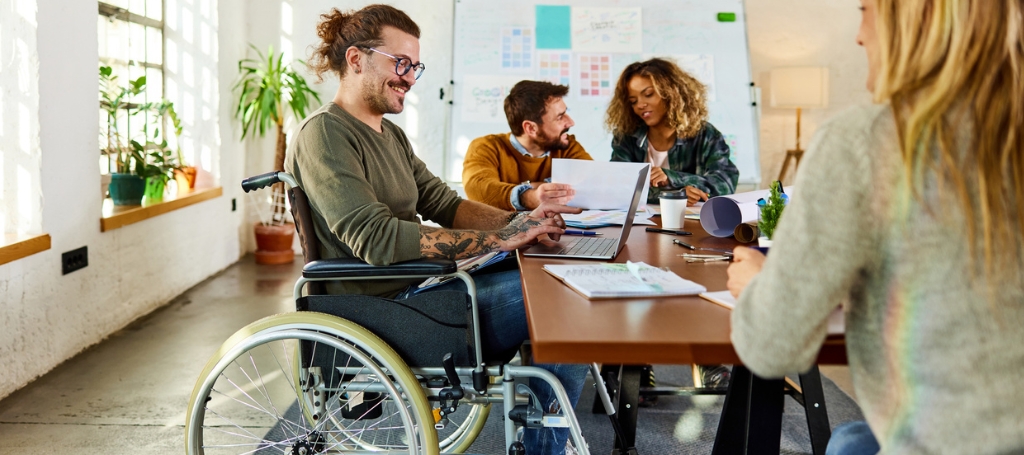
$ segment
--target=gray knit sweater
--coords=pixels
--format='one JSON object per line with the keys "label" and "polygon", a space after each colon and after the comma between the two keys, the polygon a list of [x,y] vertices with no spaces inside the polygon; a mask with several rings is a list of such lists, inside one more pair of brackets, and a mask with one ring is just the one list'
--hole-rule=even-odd
{"label": "gray knit sweater", "polygon": [[732,316],[732,340],[741,359],[754,373],[772,378],[809,369],[826,335],[826,320],[832,309],[843,302],[846,315],[846,341],[851,372],[858,400],[872,430],[886,454],[950,453],[961,454],[1021,453],[1024,449],[1024,272],[1021,265],[991,293],[985,278],[972,280],[967,270],[984,262],[969,259],[969,240],[962,210],[949,195],[938,190],[934,177],[924,183],[924,204],[908,196],[892,113],[888,105],[855,108],[821,126],[798,173],[795,193],[779,224],[764,268],[743,293]]}
{"label": "gray knit sweater", "polygon": [[[432,174],[414,153],[408,140],[400,128],[384,118],[381,132],[377,132],[333,103],[328,103],[313,113],[299,125],[299,130],[287,153],[285,169],[294,176],[309,198],[314,226],[321,249],[321,258],[357,258],[376,266],[422,258],[417,215],[450,228],[462,199],[440,179]],[[417,280],[391,280],[336,283],[327,285],[330,292],[390,296]]]}

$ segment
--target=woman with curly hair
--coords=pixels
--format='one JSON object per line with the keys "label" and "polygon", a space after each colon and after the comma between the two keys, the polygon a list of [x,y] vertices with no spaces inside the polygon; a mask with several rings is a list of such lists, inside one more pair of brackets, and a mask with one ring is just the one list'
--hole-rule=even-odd
{"label": "woman with curly hair", "polygon": [[721,133],[707,121],[706,87],[672,62],[658,58],[628,65],[618,80],[612,100],[607,110],[606,125],[613,134],[611,161],[645,162],[652,164],[651,185],[648,202],[657,203],[660,192],[685,190],[690,204],[715,196],[734,193],[739,172],[729,158],[730,150]]}

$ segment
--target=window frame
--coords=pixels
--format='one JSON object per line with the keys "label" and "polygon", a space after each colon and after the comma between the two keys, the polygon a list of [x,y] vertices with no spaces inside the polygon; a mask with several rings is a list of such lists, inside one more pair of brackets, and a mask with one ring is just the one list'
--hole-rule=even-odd
{"label": "window frame", "polygon": [[[140,45],[144,50],[144,56],[149,57],[148,29],[155,29],[160,32],[159,55],[159,64],[147,60],[141,61],[132,58],[133,46],[130,39],[132,34],[128,32],[129,42],[127,48],[127,54],[113,57],[102,55],[108,53],[109,49],[101,49],[98,64],[110,66],[119,77],[124,76],[126,80],[119,80],[120,84],[125,84],[132,79],[132,67],[139,68],[143,75],[147,76],[147,87],[145,95],[147,100],[158,100],[166,98],[166,74],[164,66],[167,56],[167,42],[164,17],[166,17],[166,0],[151,0],[160,2],[160,20],[131,11],[126,8],[102,1],[98,1],[98,19],[104,19],[111,22],[118,21],[123,22],[125,26],[130,27],[134,24],[143,27],[144,40]],[[98,164],[101,176],[112,174],[112,155],[100,156]],[[130,138],[136,131],[131,126],[140,121],[143,126],[150,121],[148,112],[143,118],[134,122],[127,115],[124,119],[124,130]],[[107,122],[106,114],[99,105],[98,125],[100,125],[101,149],[105,147],[102,131]],[[151,71],[159,72],[159,94],[148,91],[152,86],[149,75]],[[160,129],[166,132],[167,124],[166,119],[160,119]],[[126,110],[137,108],[138,104],[133,103],[126,106]],[[126,70],[123,74],[119,74],[120,69]]]}

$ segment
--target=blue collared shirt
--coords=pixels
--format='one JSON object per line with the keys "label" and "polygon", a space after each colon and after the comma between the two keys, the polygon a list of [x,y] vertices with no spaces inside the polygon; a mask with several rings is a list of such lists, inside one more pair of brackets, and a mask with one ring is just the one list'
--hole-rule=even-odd
{"label": "blue collared shirt", "polygon": [[[529,209],[522,205],[520,201],[520,196],[528,190],[532,188],[532,183],[528,181],[522,183],[514,188],[510,194],[510,204],[518,211],[525,211]],[[517,139],[513,134],[509,135],[511,144],[516,150],[525,156],[534,157]],[[550,156],[550,151],[546,151],[538,158],[545,158]],[[545,183],[550,182],[550,177],[544,180]]]}

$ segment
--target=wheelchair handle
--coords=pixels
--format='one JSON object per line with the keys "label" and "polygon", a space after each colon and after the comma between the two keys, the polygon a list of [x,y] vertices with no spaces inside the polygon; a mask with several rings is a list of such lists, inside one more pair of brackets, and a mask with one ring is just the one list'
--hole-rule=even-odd
{"label": "wheelchair handle", "polygon": [[287,173],[275,171],[247,178],[242,181],[242,189],[247,193],[251,191],[267,187],[282,181],[293,187],[298,186],[293,176]]}

